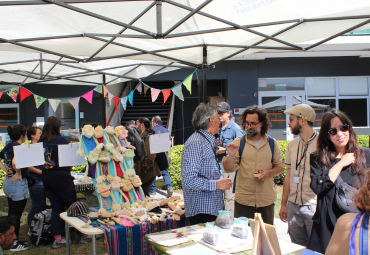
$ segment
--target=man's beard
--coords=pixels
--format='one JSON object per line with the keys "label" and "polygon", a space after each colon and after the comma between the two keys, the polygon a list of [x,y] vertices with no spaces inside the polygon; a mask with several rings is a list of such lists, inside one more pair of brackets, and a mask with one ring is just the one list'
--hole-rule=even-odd
{"label": "man's beard", "polygon": [[300,131],[302,127],[298,124],[294,127],[291,127],[292,134],[297,135],[301,134],[300,133]]}
{"label": "man's beard", "polygon": [[137,131],[140,135],[142,132],[140,125],[138,128],[136,128]]}
{"label": "man's beard", "polygon": [[246,132],[248,137],[254,137],[258,135],[260,133],[261,129],[262,128],[260,128],[256,130],[252,128],[248,129]]}

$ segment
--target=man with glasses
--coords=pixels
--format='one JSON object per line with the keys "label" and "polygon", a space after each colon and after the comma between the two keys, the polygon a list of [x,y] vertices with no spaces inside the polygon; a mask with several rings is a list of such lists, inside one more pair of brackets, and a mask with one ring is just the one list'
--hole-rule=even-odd
{"label": "man with glasses", "polygon": [[[226,147],[228,154],[223,160],[222,163],[225,172],[233,172],[238,171],[235,186],[235,217],[243,217],[254,218],[255,213],[261,213],[264,223],[273,224],[274,214],[274,204],[277,196],[273,177],[283,173],[283,166],[280,149],[275,139],[268,137],[267,132],[269,128],[269,120],[266,110],[255,105],[245,109],[240,118],[241,125],[246,134],[245,136],[237,138]],[[244,149],[240,152],[241,158],[239,155],[239,146]]]}
{"label": "man with glasses", "polygon": [[[230,110],[230,106],[227,102],[222,102],[218,104],[218,114],[220,122],[220,129],[217,150],[217,158],[222,172],[224,177],[229,178],[234,182],[235,176],[235,172],[231,173],[224,173],[222,165],[222,160],[227,154],[226,146],[234,140],[235,138],[243,136],[243,132],[239,125],[235,123],[232,119],[232,114]],[[225,201],[225,210],[231,211],[233,214],[234,210],[234,202],[235,194],[232,187],[231,189],[225,191],[224,195]]]}
{"label": "man with glasses", "polygon": [[279,215],[283,222],[288,222],[289,232],[292,242],[307,247],[309,242],[313,223],[312,218],[316,210],[316,205],[317,199],[316,195],[310,187],[311,180],[310,175],[310,154],[316,151],[316,143],[318,134],[313,128],[313,123],[315,120],[316,114],[313,108],[306,104],[299,104],[283,112],[289,115],[289,124],[291,132],[295,135],[299,135],[299,137],[289,142],[286,152],[285,165],[287,169],[284,182],[281,207]]}

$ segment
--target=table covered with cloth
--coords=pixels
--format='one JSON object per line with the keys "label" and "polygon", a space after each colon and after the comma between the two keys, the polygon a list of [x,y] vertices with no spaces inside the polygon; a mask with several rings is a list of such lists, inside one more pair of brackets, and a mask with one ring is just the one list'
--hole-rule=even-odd
{"label": "table covered with cloth", "polygon": [[[182,216],[180,221],[175,221],[169,216],[162,222],[160,221],[156,224],[152,224],[148,222],[140,222],[134,227],[124,227],[117,224],[113,226],[108,227],[104,225],[100,224],[96,226],[104,232],[105,243],[106,243],[108,255],[129,255],[133,254],[138,255],[146,255],[159,254],[154,252],[149,241],[145,240],[145,235],[148,234],[164,231],[179,228],[190,225],[188,219]],[[87,222],[87,218],[80,217],[81,220]],[[96,208],[90,208],[91,211],[96,211]]]}

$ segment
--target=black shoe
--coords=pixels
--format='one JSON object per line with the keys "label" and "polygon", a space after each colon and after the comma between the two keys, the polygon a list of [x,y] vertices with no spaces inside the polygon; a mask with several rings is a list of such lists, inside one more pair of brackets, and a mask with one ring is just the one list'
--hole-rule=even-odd
{"label": "black shoe", "polygon": [[14,243],[12,247],[9,251],[12,252],[27,250],[29,247],[29,245],[21,243],[22,242],[17,241],[15,242]]}
{"label": "black shoe", "polygon": [[27,241],[20,239],[17,241],[22,244],[28,244],[28,241]]}

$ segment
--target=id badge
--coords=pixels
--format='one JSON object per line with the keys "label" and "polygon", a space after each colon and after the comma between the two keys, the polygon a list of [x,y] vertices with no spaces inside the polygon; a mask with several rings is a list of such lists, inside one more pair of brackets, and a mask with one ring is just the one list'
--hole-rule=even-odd
{"label": "id badge", "polygon": [[293,183],[297,183],[295,184],[299,183],[299,176],[296,174],[294,174],[293,177]]}

